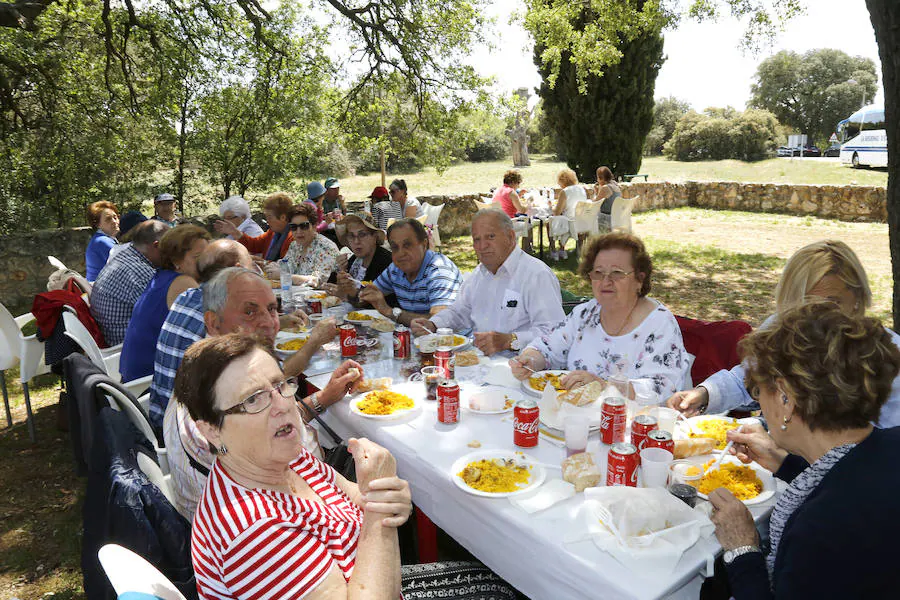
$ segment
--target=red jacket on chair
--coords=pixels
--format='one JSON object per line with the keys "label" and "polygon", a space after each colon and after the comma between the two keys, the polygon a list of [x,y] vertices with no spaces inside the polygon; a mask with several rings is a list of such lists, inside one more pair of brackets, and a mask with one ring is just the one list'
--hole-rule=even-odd
{"label": "red jacket on chair", "polygon": [[676,316],[683,338],[685,349],[696,357],[691,370],[691,375],[694,386],[698,385],[711,375],[720,370],[732,368],[740,362],[737,345],[741,338],[752,330],[751,324],[743,321],[725,321],[709,322]]}
{"label": "red jacket on chair", "polygon": [[35,318],[38,329],[38,337],[42,340],[48,340],[53,332],[65,306],[72,306],[76,311],[77,317],[87,329],[100,348],[108,347],[100,330],[87,305],[82,298],[80,294],[65,290],[56,290],[36,294],[31,311]]}

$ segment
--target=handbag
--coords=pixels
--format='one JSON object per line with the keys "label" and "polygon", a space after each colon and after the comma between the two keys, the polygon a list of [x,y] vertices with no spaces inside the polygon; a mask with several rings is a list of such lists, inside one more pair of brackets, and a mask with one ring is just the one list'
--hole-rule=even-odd
{"label": "handbag", "polygon": [[311,414],[324,431],[330,436],[335,445],[331,448],[327,449],[323,449],[324,462],[349,481],[356,483],[355,461],[346,444],[338,434],[322,420],[315,410],[310,407],[300,398],[300,401],[309,414]]}

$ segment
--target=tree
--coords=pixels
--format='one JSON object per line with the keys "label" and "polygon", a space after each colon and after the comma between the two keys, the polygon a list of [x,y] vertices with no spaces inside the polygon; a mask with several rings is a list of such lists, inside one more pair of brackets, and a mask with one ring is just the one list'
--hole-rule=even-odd
{"label": "tree", "polygon": [[680,118],[671,137],[665,144],[665,154],[673,159],[681,161],[733,159],[747,161],[760,160],[770,155],[776,146],[777,119],[767,111],[753,109],[741,113],[728,106],[724,109],[710,108],[701,114],[691,111]]}
{"label": "tree", "polygon": [[870,59],[861,57],[852,57],[839,50],[820,49],[809,51],[802,55],[788,51],[782,51],[766,59],[758,66],[751,92],[750,105],[771,111],[781,122],[809,135],[812,140],[821,141],[827,139],[834,130],[837,122],[851,114],[860,107],[863,97],[873,99],[877,89],[877,79],[874,62]]}
{"label": "tree", "polygon": [[663,145],[671,138],[675,131],[676,125],[681,118],[692,109],[689,103],[671,96],[656,101],[653,113],[653,125],[644,143],[644,154],[651,156],[663,154]]}

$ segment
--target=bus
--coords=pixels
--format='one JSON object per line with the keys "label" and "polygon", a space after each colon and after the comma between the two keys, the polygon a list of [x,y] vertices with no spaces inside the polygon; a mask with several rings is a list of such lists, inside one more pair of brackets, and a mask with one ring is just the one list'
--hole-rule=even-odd
{"label": "bus", "polygon": [[883,105],[873,105],[862,108],[846,119],[838,123],[838,136],[841,143],[840,159],[842,164],[850,164],[854,167],[868,166],[875,167],[886,167],[888,163],[887,139],[885,127],[885,117]]}

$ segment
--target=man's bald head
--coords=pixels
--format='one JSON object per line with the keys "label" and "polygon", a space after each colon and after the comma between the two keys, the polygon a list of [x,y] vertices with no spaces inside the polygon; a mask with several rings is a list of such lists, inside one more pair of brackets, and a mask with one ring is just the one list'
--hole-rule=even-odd
{"label": "man's bald head", "polygon": [[240,267],[252,270],[253,266],[252,258],[245,246],[236,241],[228,239],[221,239],[212,242],[206,247],[198,259],[197,265],[201,283],[208,281],[220,271],[229,267]]}

